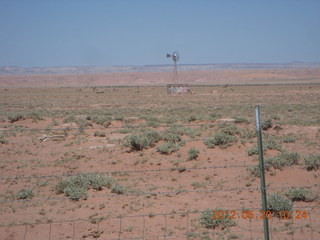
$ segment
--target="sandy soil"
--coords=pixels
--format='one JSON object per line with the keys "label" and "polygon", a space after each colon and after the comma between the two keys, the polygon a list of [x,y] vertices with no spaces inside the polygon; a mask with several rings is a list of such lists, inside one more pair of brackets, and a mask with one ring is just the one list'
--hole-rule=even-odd
{"label": "sandy soil", "polygon": [[[153,94],[153,91],[162,91],[162,88],[150,88],[149,94],[140,95],[141,88],[118,88],[105,90],[104,95],[98,94],[90,89],[84,89],[79,92],[77,88],[63,89],[69,94],[57,95],[57,89],[44,88],[39,91],[27,88],[13,90],[0,89],[3,93],[0,126],[1,130],[16,130],[5,133],[6,143],[0,144],[0,239],[168,239],[263,239],[263,224],[260,218],[261,198],[259,178],[251,176],[247,170],[248,165],[257,165],[257,156],[248,156],[248,151],[256,142],[256,138],[245,140],[240,138],[232,146],[208,148],[202,140],[217,131],[217,124],[223,120],[219,119],[188,122],[176,121],[192,129],[202,130],[202,134],[193,139],[185,135],[181,136],[187,143],[176,152],[166,156],[156,150],[162,141],[150,148],[142,151],[131,151],[122,145],[122,140],[131,133],[118,131],[128,128],[128,123],[132,126],[146,127],[147,122],[139,116],[131,116],[135,113],[140,113],[146,108],[158,113],[165,95]],[[320,126],[311,124],[317,121],[309,117],[305,124],[296,125],[283,122],[265,132],[278,140],[282,148],[289,152],[296,151],[302,156],[298,164],[266,172],[267,193],[284,192],[290,187],[309,186],[319,195],[320,180],[320,170],[306,171],[303,157],[312,154],[320,154]],[[272,239],[320,239],[320,197],[310,202],[294,202],[293,219],[279,219],[273,216],[269,221]],[[124,79],[124,74],[115,75],[83,76],[46,76],[43,82],[44,76],[9,77],[0,79],[2,87],[25,86],[31,86],[36,83],[48,86],[67,85],[74,86],[78,84],[109,85],[130,85],[131,79],[136,79],[132,85],[141,84],[151,84],[161,78],[166,79],[167,73],[144,73],[156,76],[147,81],[139,79],[139,73],[127,73],[132,76]],[[96,172],[112,176],[122,185],[129,189],[123,194],[112,193],[106,186],[100,191],[88,190],[89,199],[76,201],[67,198],[62,194],[56,194],[54,188],[60,180],[80,172]],[[231,90],[223,87],[212,89],[197,89],[195,94],[184,96],[171,96],[169,106],[164,106],[169,109],[179,104],[198,104],[203,107],[217,96],[222,100],[217,106],[234,102],[241,103],[251,91],[246,88],[235,87]],[[113,119],[108,129],[96,123],[81,130],[75,122],[65,123],[63,115],[47,116],[51,112],[58,111],[73,112],[79,117],[87,115],[87,111],[95,111],[128,107],[132,102],[133,106],[122,120]],[[274,107],[272,100],[285,96],[290,99],[292,106],[299,106],[304,96],[308,96],[312,106],[304,109],[303,113],[318,116],[320,110],[314,107],[319,103],[320,90],[314,88],[288,87],[280,88],[276,86],[264,95],[265,101]],[[286,71],[285,80],[279,71],[228,71],[228,84],[236,83],[249,84],[257,77],[262,84],[262,79],[276,77],[275,83],[295,82],[306,83],[302,79],[304,69]],[[215,208],[234,210],[237,225],[226,229],[217,228],[209,230],[200,225],[198,220],[202,210]],[[43,108],[49,112],[42,120],[22,119],[13,123],[9,123],[5,113],[26,109],[38,110]],[[198,72],[189,75],[191,83],[208,83],[208,79],[216,79],[214,84],[220,84],[218,73],[206,72]],[[33,189],[34,195],[30,201],[18,201],[15,194],[20,190],[27,188]],[[196,160],[188,160],[188,150],[192,147],[198,148],[201,152]],[[236,124],[239,129],[255,130],[252,114],[247,124]],[[266,150],[265,157],[276,156],[281,152],[277,150]],[[282,141],[289,133],[297,138],[293,143]],[[245,219],[244,210],[253,210],[254,219]],[[154,129],[160,132],[169,128],[162,123]],[[313,71],[306,81],[319,81]],[[104,137],[93,136],[97,130],[105,133]],[[298,217],[299,213],[307,213],[306,218]],[[282,109],[272,108],[280,116]],[[286,120],[291,118],[290,111],[287,115],[283,115]],[[118,98],[119,103],[113,102],[112,97]],[[231,118],[227,113],[220,118]],[[101,96],[110,100],[100,101]],[[247,98],[259,98],[258,94]],[[137,100],[137,105],[133,104],[133,99]]]}

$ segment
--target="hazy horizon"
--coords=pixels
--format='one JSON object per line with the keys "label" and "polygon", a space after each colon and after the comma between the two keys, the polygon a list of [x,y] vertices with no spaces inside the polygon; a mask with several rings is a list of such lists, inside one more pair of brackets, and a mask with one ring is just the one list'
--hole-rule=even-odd
{"label": "hazy horizon", "polygon": [[[23,69],[32,68],[86,68],[95,67],[99,68],[99,67],[103,68],[112,67],[171,67],[174,65],[172,64],[169,63],[165,64],[149,64],[137,65],[133,64],[129,65],[89,65],[83,66],[79,65],[51,66],[24,66],[4,65],[0,66],[0,68],[7,68],[5,67],[14,68],[19,68]],[[179,64],[176,66],[197,66],[197,65],[202,66],[209,65],[207,66],[214,65],[266,65],[291,65],[298,64],[296,65],[302,64],[311,65],[316,64],[316,65],[320,64],[320,60],[319,62],[307,62],[293,61],[291,62],[284,62],[280,63],[274,62],[240,62],[218,63],[191,63]]]}

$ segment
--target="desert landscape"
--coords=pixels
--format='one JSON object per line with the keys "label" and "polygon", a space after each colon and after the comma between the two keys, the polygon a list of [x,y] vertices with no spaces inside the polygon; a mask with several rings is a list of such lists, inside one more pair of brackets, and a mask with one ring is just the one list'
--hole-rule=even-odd
{"label": "desert landscape", "polygon": [[[320,67],[307,68],[230,69],[186,69],[178,72],[179,82],[190,84],[190,94],[167,94],[166,84],[171,82],[171,67],[164,71],[139,71],[74,73],[1,74],[0,80],[0,239],[10,240],[21,239],[176,239],[264,239],[263,218],[269,216],[270,239],[320,239]],[[269,213],[261,212],[261,194],[254,109],[257,104],[261,107],[265,168]]]}

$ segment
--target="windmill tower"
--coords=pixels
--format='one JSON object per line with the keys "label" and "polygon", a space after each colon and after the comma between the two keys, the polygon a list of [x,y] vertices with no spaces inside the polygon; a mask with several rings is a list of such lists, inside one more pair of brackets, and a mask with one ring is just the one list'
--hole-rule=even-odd
{"label": "windmill tower", "polygon": [[167,58],[171,58],[173,62],[173,69],[172,80],[172,84],[168,84],[167,87],[167,93],[171,94],[172,93],[189,93],[190,91],[188,84],[179,84],[178,81],[178,79],[177,62],[180,58],[179,52],[175,51],[171,54],[169,52],[166,56]]}
{"label": "windmill tower", "polygon": [[167,58],[172,58],[173,64],[174,62],[173,69],[173,73],[172,80],[174,84],[178,84],[178,77],[177,66],[177,62],[180,58],[179,53],[176,51],[175,51],[171,54],[167,53]]}

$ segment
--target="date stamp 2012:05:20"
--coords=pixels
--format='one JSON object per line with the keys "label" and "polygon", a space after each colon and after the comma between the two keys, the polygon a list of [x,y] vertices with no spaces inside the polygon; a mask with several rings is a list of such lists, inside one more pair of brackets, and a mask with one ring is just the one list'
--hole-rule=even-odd
{"label": "date stamp 2012:05:20", "polygon": [[213,214],[212,219],[220,219],[224,218],[235,219],[269,219],[276,216],[277,218],[282,219],[306,219],[308,218],[308,214],[306,210],[302,211],[301,210],[297,210],[293,212],[287,211],[278,211],[276,215],[271,211],[259,211],[255,212],[251,210],[238,211],[232,210],[215,210],[217,211],[212,211]]}

